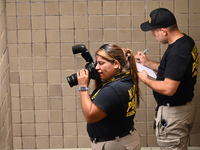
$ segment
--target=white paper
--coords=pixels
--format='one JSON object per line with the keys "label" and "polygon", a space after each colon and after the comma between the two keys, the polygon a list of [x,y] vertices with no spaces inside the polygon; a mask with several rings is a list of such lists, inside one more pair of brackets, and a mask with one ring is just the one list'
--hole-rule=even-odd
{"label": "white paper", "polygon": [[153,70],[140,64],[141,63],[136,63],[137,68],[139,72],[143,72],[141,71],[145,70],[149,76],[156,79],[157,76]]}

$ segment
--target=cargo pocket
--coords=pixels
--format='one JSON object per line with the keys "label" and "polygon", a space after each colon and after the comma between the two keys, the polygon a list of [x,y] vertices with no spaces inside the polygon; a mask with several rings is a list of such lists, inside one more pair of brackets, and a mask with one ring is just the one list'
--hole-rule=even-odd
{"label": "cargo pocket", "polygon": [[[165,123],[162,122],[162,120],[159,124],[159,136],[162,136],[166,137],[167,135],[167,124],[165,120]],[[163,118],[163,120],[164,120],[164,119]]]}
{"label": "cargo pocket", "polygon": [[161,139],[157,139],[157,142],[160,147],[171,147],[176,146],[180,144],[180,139],[164,139],[166,140]]}
{"label": "cargo pocket", "polygon": [[156,135],[158,138],[161,137],[166,137],[167,135],[168,130],[167,132],[168,129],[168,122],[167,117],[169,117],[164,114],[167,114],[163,112],[164,107],[163,109],[162,105],[159,109],[159,110],[156,120]]}
{"label": "cargo pocket", "polygon": [[159,137],[166,137],[167,136],[168,126],[165,120],[165,123],[161,122],[163,121],[157,120],[156,122],[156,136]]}

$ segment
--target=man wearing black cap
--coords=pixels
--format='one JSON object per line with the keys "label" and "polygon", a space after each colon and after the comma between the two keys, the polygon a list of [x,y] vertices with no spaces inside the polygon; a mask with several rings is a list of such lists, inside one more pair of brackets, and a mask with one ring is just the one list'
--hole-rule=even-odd
{"label": "man wearing black cap", "polygon": [[188,144],[189,134],[191,130],[195,115],[194,104],[192,100],[194,96],[194,88],[196,81],[198,70],[199,57],[197,48],[192,38],[180,32],[180,30],[178,29],[176,20],[174,16],[168,9],[163,8],[159,8],[152,11],[149,16],[149,20],[141,24],[141,29],[144,31],[151,31],[153,36],[162,44],[168,44],[168,47],[165,52],[160,62],[157,62],[149,60],[146,55],[139,51],[135,57],[138,63],[150,68],[157,72],[157,79],[155,80],[150,79],[145,71],[140,72],[138,73],[140,80],[153,89],[154,96],[157,103],[156,112],[155,123],[157,142],[161,149],[166,150],[188,150]]}

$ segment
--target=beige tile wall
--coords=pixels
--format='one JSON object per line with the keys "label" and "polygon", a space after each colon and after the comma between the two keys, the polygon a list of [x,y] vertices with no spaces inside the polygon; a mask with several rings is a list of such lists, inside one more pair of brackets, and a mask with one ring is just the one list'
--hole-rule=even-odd
{"label": "beige tile wall", "polygon": [[9,54],[7,44],[7,39],[6,20],[6,4],[5,0],[0,0],[0,150],[12,150],[13,148],[13,138],[12,119],[11,100],[11,95],[10,84],[9,77],[10,79],[9,58]]}
{"label": "beige tile wall", "polygon": [[[161,45],[148,33],[142,32],[139,27],[140,23],[145,21],[150,11],[158,7],[165,7],[174,12],[178,20],[179,26],[182,31],[192,36],[200,49],[200,9],[200,0],[96,0],[33,0],[29,1],[25,0],[6,0],[7,12],[8,42],[9,52],[11,93],[12,100],[13,120],[14,148],[19,149],[24,148],[79,148],[90,147],[90,142],[85,127],[86,123],[80,108],[78,92],[76,87],[70,88],[65,78],[84,66],[85,62],[79,54],[75,58],[72,53],[71,48],[74,44],[85,44],[93,55],[96,49],[104,43],[114,43],[124,47],[132,48],[134,52],[145,49],[147,46],[150,50],[148,53],[149,57],[153,59],[159,60],[167,45]],[[144,100],[137,112],[135,120],[137,130],[141,133],[142,139],[142,146],[157,146],[154,131],[152,127],[153,123],[155,102],[150,89],[141,83],[142,93]],[[195,146],[200,146],[199,142],[200,134],[199,126],[200,120],[200,75],[195,91],[195,98],[197,110],[197,114],[193,130],[190,137],[190,145]]]}

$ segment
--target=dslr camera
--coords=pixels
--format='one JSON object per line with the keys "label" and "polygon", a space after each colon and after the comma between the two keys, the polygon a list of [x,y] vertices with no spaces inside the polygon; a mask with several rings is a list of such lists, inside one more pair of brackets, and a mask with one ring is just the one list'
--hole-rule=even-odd
{"label": "dslr camera", "polygon": [[[99,75],[95,68],[96,67],[96,63],[92,61],[94,60],[93,59],[90,53],[87,49],[85,45],[81,44],[77,45],[76,45],[72,47],[72,51],[74,55],[75,54],[81,53],[81,56],[86,60],[84,61],[89,62],[85,65],[85,69],[87,69],[89,73],[89,78],[94,79],[98,79],[99,77]],[[76,85],[78,85],[77,74],[78,73],[76,73],[72,74],[73,75],[67,77],[67,80],[71,88],[72,87]]]}

